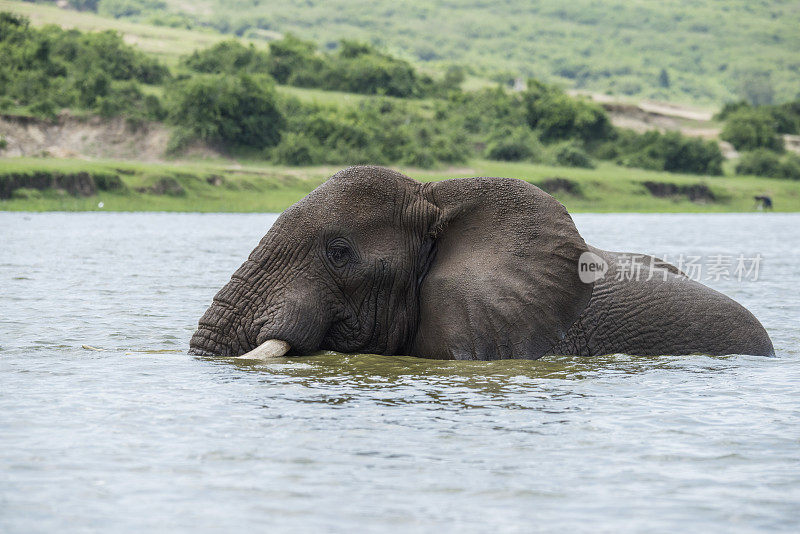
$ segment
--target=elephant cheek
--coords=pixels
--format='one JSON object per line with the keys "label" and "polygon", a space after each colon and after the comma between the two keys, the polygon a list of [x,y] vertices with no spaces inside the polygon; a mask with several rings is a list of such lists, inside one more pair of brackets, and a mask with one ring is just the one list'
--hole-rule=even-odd
{"label": "elephant cheek", "polygon": [[320,350],[321,344],[332,324],[330,314],[325,312],[327,307],[322,304],[319,297],[313,298],[307,295],[303,295],[275,304],[272,308],[255,320],[255,326],[258,330],[254,345],[247,350],[250,350],[270,339],[281,340],[291,345],[291,354],[299,355],[312,353]]}

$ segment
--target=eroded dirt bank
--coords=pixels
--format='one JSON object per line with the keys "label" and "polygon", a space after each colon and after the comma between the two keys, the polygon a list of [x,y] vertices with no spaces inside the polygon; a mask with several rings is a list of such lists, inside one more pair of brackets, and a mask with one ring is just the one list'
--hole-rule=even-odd
{"label": "eroded dirt bank", "polygon": [[[145,161],[149,162],[164,161],[171,131],[160,123],[134,123],[123,118],[77,117],[62,113],[56,119],[49,121],[36,118],[7,115],[0,115],[0,136],[6,140],[6,148],[0,150],[0,156],[7,157],[30,156],[46,156],[60,158],[100,158]],[[197,156],[220,157],[218,152],[204,145],[195,144],[181,154],[185,156]]]}

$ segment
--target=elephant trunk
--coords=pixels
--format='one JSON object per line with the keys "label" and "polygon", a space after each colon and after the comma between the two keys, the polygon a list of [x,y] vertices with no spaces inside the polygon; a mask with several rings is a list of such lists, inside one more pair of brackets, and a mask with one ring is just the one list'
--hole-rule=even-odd
{"label": "elephant trunk", "polygon": [[319,309],[319,298],[313,298],[313,288],[297,279],[289,287],[284,283],[270,283],[269,288],[262,292],[254,289],[254,285],[236,277],[215,296],[214,301],[200,320],[198,328],[189,343],[193,354],[240,357],[248,359],[263,359],[282,356],[291,351],[296,354],[306,354],[319,350],[320,345],[331,324],[332,318]]}
{"label": "elephant trunk", "polygon": [[246,353],[254,347],[252,336],[249,332],[250,328],[245,327],[236,311],[218,303],[214,302],[202,317],[197,329],[190,340],[190,353],[199,355],[220,356],[235,356]]}

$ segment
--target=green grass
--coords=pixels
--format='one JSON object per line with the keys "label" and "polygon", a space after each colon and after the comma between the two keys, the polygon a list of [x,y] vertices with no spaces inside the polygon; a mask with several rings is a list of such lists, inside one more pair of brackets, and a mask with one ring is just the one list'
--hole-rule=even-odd
{"label": "green grass", "polygon": [[[181,164],[150,164],[125,162],[13,158],[0,160],[0,180],[4,174],[43,171],[67,173],[80,171],[113,173],[119,175],[128,188],[123,192],[102,192],[89,198],[75,198],[56,191],[33,192],[31,197],[0,201],[0,211],[168,211],[195,212],[279,212],[297,201],[338,170],[338,167],[316,167],[294,168],[250,164],[234,168],[224,162],[193,162]],[[553,194],[572,212],[722,212],[753,211],[753,195],[764,194],[772,195],[776,211],[800,211],[800,188],[796,182],[752,177],[701,177],[630,169],[604,164],[592,170],[545,166],[525,163],[509,163],[475,160],[467,167],[432,170],[398,169],[419,180],[428,181],[471,176],[498,176],[520,178],[536,184],[553,177],[562,177],[578,183],[582,196],[559,193]],[[641,183],[647,180],[679,184],[705,183],[719,200],[711,203],[694,203],[685,198],[672,199],[652,197]],[[149,187],[162,177],[174,178],[185,189],[185,196],[159,195],[136,190]],[[222,185],[208,183],[216,176],[222,177]]]}
{"label": "green grass", "polygon": [[[179,165],[135,163],[116,161],[89,162],[78,160],[16,158],[0,160],[0,180],[4,174],[44,171],[65,173],[86,172],[105,172],[119,175],[127,187],[123,192],[101,192],[91,197],[77,198],[52,190],[44,191],[35,198],[13,199],[0,201],[0,210],[25,211],[177,211],[210,212],[274,212],[283,210],[313,189],[336,169],[322,167],[302,170],[277,167],[262,168],[225,166],[212,163],[188,163]],[[136,190],[147,188],[162,178],[172,178],[184,188],[185,196],[159,195]],[[215,176],[222,179],[221,186],[209,183]]]}
{"label": "green grass", "polygon": [[339,107],[355,107],[363,102],[376,99],[389,100],[407,106],[432,118],[434,114],[434,99],[426,99],[402,98],[388,96],[368,95],[325,90],[321,89],[305,88],[283,85],[277,85],[276,88],[280,93],[293,96],[304,102]]}

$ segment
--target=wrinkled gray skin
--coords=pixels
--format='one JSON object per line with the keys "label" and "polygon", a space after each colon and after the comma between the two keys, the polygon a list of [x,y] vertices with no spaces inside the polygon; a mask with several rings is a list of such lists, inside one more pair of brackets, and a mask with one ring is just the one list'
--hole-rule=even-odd
{"label": "wrinkled gray skin", "polygon": [[283,213],[227,284],[218,292],[190,342],[193,354],[239,356],[273,338],[291,345],[290,355],[326,350],[449,359],[538,358],[547,353],[590,355],[621,353],[641,355],[702,353],[771,355],[774,348],[758,320],[735,301],[684,276],[672,265],[665,281],[660,271],[649,281],[620,282],[610,276],[592,284],[580,282],[577,259],[590,249],[614,266],[617,255],[587,246],[562,204],[525,181],[501,178],[456,179],[423,184],[381,167],[352,167],[340,172]]}

